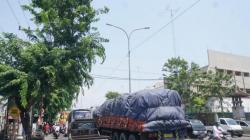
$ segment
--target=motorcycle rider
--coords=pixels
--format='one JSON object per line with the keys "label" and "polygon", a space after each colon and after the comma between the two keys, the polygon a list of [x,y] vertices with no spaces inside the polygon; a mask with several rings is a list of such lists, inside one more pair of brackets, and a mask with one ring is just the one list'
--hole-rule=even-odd
{"label": "motorcycle rider", "polygon": [[214,139],[219,140],[221,140],[223,136],[223,132],[224,130],[220,127],[219,122],[216,122],[214,126],[213,127],[213,135]]}
{"label": "motorcycle rider", "polygon": [[49,122],[45,123],[44,127],[44,131],[46,135],[49,134],[49,123],[47,123]]}
{"label": "motorcycle rider", "polygon": [[53,133],[56,138],[58,138],[60,134],[60,126],[57,124],[56,123],[53,127],[54,131],[54,133]]}

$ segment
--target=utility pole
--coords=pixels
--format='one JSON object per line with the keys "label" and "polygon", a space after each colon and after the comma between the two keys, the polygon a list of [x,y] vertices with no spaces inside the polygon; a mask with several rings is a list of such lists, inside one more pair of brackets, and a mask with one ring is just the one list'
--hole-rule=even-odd
{"label": "utility pole", "polygon": [[125,29],[124,29],[118,26],[117,26],[110,24],[107,23],[106,25],[111,26],[120,30],[124,32],[126,36],[127,40],[128,48],[128,63],[129,75],[128,73],[129,77],[128,75],[129,79],[129,93],[131,93],[131,64],[130,64],[131,62],[130,57],[131,53],[130,46],[130,39],[132,35],[135,31],[141,30],[150,29],[150,27],[146,27],[133,29],[129,34]]}
{"label": "utility pole", "polygon": [[[174,21],[171,22],[172,28],[172,36],[173,46],[174,56],[176,59],[176,49],[175,36],[175,32]],[[173,20],[174,14],[173,13],[173,9],[170,9],[170,12],[171,20]]]}

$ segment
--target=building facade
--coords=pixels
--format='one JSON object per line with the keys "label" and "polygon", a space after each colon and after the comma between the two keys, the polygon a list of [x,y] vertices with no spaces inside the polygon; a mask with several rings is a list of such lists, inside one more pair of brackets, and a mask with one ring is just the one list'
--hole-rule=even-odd
{"label": "building facade", "polygon": [[[212,50],[208,50],[208,64],[205,68],[205,69],[213,71],[217,71],[226,73],[232,76],[234,81],[234,85],[236,86],[235,93],[235,97],[231,98],[225,98],[224,100],[223,107],[230,112],[240,112],[244,111],[245,112],[249,112],[250,108],[250,98],[248,98],[250,95],[250,57],[243,56],[232,54],[220,52]],[[211,101],[208,101],[209,106],[211,107],[212,111],[216,112],[219,111],[219,105],[218,100],[214,99],[211,99]],[[234,106],[237,106],[242,109],[236,110],[234,110]]]}

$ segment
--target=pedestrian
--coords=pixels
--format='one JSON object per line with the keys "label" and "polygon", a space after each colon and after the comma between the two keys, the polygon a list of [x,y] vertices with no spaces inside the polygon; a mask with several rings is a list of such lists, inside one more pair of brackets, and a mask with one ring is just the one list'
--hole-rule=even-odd
{"label": "pedestrian", "polygon": [[46,123],[45,126],[45,134],[47,135],[49,132],[50,127],[48,123]]}

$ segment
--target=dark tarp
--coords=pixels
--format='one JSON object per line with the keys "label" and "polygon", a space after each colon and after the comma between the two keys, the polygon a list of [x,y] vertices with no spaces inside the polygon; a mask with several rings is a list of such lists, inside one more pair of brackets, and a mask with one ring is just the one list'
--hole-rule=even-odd
{"label": "dark tarp", "polygon": [[185,127],[187,123],[185,120],[184,113],[181,107],[181,99],[179,95],[176,91],[167,89],[153,89],[151,90],[144,90],[130,94],[125,94],[115,99],[108,100],[96,110],[95,109],[94,115],[95,117],[110,116],[123,116],[131,118],[137,120],[144,121],[145,123],[144,128],[152,130],[157,126],[169,126],[166,128],[176,128],[174,126],[181,128]]}

